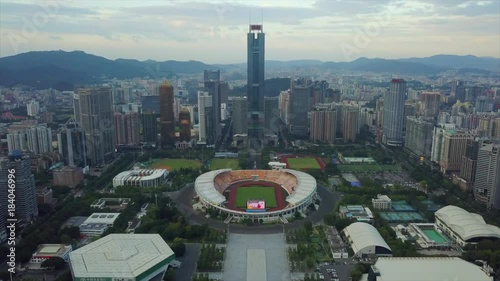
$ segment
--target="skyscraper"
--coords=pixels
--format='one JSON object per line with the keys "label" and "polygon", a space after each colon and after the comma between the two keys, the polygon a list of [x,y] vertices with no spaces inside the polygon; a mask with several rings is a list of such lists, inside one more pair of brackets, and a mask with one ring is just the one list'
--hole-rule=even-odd
{"label": "skyscraper", "polygon": [[59,154],[61,155],[65,165],[85,167],[86,165],[86,147],[85,134],[82,129],[78,128],[64,128],[57,134],[58,146]]}
{"label": "skyscraper", "polygon": [[439,111],[439,105],[441,98],[441,94],[438,92],[425,92],[420,95],[420,99],[422,104],[423,115],[426,117],[434,117],[438,115]]}
{"label": "skyscraper", "polygon": [[106,164],[113,160],[115,155],[115,135],[113,113],[112,95],[110,87],[101,87],[99,88],[82,88],[77,90],[79,95],[81,127],[84,130],[85,134],[88,163],[91,166],[97,166]]}
{"label": "skyscraper", "polygon": [[191,122],[190,113],[188,109],[183,107],[179,115],[180,131],[180,141],[185,141],[189,142],[191,139]]}
{"label": "skyscraper", "polygon": [[468,140],[473,139],[475,136],[469,132],[461,131],[448,130],[443,133],[443,143],[441,155],[440,166],[442,173],[459,172],[462,158],[465,154],[466,149]]}
{"label": "skyscraper", "polygon": [[451,83],[451,96],[452,96],[457,100],[461,100],[459,101],[464,102],[465,100],[465,93],[466,95],[465,87],[463,83],[463,81],[457,80],[453,80]]}
{"label": "skyscraper", "polygon": [[[31,159],[28,157],[23,157],[21,153],[17,151],[15,151],[9,155],[9,158],[4,158],[0,160],[0,214],[5,217],[7,213],[8,201],[8,181],[9,169],[15,170],[15,206],[17,219],[21,219],[30,221],[38,216],[38,211],[36,199],[36,193],[35,180],[31,170]],[[2,229],[6,226],[5,225],[1,225]]]}
{"label": "skyscraper", "polygon": [[483,140],[476,140],[470,139],[472,140],[467,140],[466,150],[461,162],[460,169],[460,174],[459,174],[461,181],[459,181],[459,185],[465,190],[472,190],[472,189],[476,175],[477,162],[479,150],[483,145]]}
{"label": "skyscraper", "polygon": [[248,132],[249,144],[255,147],[260,146],[260,142],[263,138],[264,124],[264,84],[265,78],[264,74],[265,68],[265,34],[263,31],[262,25],[250,25],[248,34],[247,35],[247,87],[248,109]]}
{"label": "skyscraper", "polygon": [[278,97],[265,97],[264,100],[264,113],[265,129],[265,133],[268,134],[277,134],[279,130],[279,102]]}
{"label": "skyscraper", "polygon": [[342,106],[342,137],[344,142],[355,141],[359,132],[359,106]]}
{"label": "skyscraper", "polygon": [[287,122],[289,127],[290,133],[298,137],[305,137],[309,135],[309,131],[308,129],[309,123],[308,118],[309,106],[311,90],[311,86],[306,84],[295,84],[297,83],[302,83],[298,81],[292,81],[291,90],[289,96],[287,115]]}
{"label": "skyscraper", "polygon": [[31,102],[27,104],[27,114],[32,117],[37,116],[40,110],[40,108],[39,103],[35,101],[31,101]]}
{"label": "skyscraper", "polygon": [[383,143],[389,146],[403,146],[404,107],[405,109],[406,82],[402,79],[392,79],[390,89],[386,93],[384,97],[384,105],[383,128]]}
{"label": "skyscraper", "polygon": [[16,132],[8,134],[7,135],[7,139],[8,149],[9,153],[10,153],[15,150],[24,151],[28,149],[26,137],[26,134],[23,132]]}
{"label": "skyscraper", "polygon": [[214,142],[220,137],[221,131],[221,124],[220,126],[221,118],[221,92],[222,90],[220,78],[220,70],[204,70],[204,85],[205,91],[207,91],[212,98],[212,109],[213,113],[212,116],[213,120],[211,122],[213,125],[208,133],[213,136]]}
{"label": "skyscraper", "polygon": [[233,97],[231,98],[232,106],[232,118],[233,130],[233,134],[246,134],[247,132],[247,110],[248,106],[246,97]]}
{"label": "skyscraper", "polygon": [[27,142],[28,150],[36,154],[40,154],[52,152],[52,133],[51,129],[41,125],[30,128],[26,130]]}
{"label": "skyscraper", "polygon": [[406,138],[404,146],[405,148],[416,156],[420,157],[431,158],[432,134],[434,128],[434,124],[428,120],[421,118],[412,116],[407,118]]}
{"label": "skyscraper", "polygon": [[334,143],[336,136],[337,112],[332,110],[320,110],[316,111],[311,111],[310,116],[310,140],[314,142],[323,142]]}
{"label": "skyscraper", "polygon": [[474,195],[476,200],[486,204],[487,207],[492,208],[499,209],[500,207],[500,145],[491,143],[480,148],[478,155],[476,174],[474,185]]}
{"label": "skyscraper", "polygon": [[81,122],[80,107],[80,103],[79,94],[74,94],[73,97],[73,105],[74,117],[75,123],[80,124]]}
{"label": "skyscraper", "polygon": [[212,115],[212,98],[208,92],[198,91],[198,102],[199,124],[199,135],[198,144],[212,144],[211,134],[209,132],[212,125],[213,120]]}
{"label": "skyscraper", "polygon": [[160,123],[161,141],[161,145],[165,147],[173,145],[175,141],[175,133],[174,100],[174,96],[173,87],[169,82],[165,80],[162,84],[159,89],[160,101]]}
{"label": "skyscraper", "polygon": [[138,144],[140,141],[140,120],[138,114],[133,112],[125,113],[121,113],[115,112],[114,115],[116,138],[117,144]]}

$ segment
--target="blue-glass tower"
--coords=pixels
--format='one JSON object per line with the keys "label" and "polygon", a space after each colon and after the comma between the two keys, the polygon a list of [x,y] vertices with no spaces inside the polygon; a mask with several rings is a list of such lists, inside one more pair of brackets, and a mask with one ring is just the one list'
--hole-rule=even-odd
{"label": "blue-glass tower", "polygon": [[248,124],[248,136],[249,144],[252,145],[261,144],[264,136],[264,95],[265,43],[265,35],[263,31],[262,25],[250,25],[247,37],[247,92],[248,108],[247,112]]}

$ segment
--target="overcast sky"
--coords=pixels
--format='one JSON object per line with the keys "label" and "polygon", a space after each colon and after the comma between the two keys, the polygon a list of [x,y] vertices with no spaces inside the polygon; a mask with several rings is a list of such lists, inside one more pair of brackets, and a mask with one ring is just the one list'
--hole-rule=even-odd
{"label": "overcast sky", "polygon": [[0,57],[36,50],[78,50],[112,59],[121,58],[165,60],[197,60],[209,63],[234,63],[246,61],[246,35],[250,18],[253,23],[261,23],[262,10],[266,37],[266,60],[315,59],[325,61],[350,61],[360,57],[402,58],[431,56],[437,54],[450,54],[500,57],[500,0],[485,1],[445,0],[329,0],[309,1],[305,0],[229,1],[206,0],[202,1],[170,0],[156,1],[102,0],[10,0],[0,0]]}

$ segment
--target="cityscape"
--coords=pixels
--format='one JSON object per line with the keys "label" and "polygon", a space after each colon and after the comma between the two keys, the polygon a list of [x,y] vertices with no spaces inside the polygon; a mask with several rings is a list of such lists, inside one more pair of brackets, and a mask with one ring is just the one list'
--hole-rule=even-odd
{"label": "cityscape", "polygon": [[[302,42],[276,52],[284,36],[269,15],[282,18],[276,9],[293,14],[303,9],[303,24],[312,10],[323,18],[323,1],[299,4],[295,2],[257,6],[253,1],[214,3],[219,20],[233,21],[247,11],[250,18],[239,20],[238,27],[215,41],[222,49],[211,57],[213,40],[198,44],[198,51],[192,51],[186,23],[173,16],[174,36],[186,49],[175,47],[166,54],[179,59],[192,52],[192,58],[179,60],[159,60],[157,51],[146,46],[139,56],[150,55],[146,61],[122,56],[127,40],[118,39],[124,46],[109,45],[107,56],[69,47],[54,30],[50,43],[61,41],[66,50],[46,48],[40,37],[54,27],[40,20],[92,14],[90,6],[67,6],[56,1],[39,5],[45,14],[33,14],[33,36],[13,31],[10,17],[33,7],[26,3],[1,3],[2,50],[0,61],[0,280],[49,281],[356,281],[500,281],[500,42],[464,54],[458,46],[449,46],[450,54],[439,53],[442,43],[428,56],[408,47],[408,55],[353,57],[357,53],[376,54],[377,38],[369,28],[364,31],[366,46],[356,41],[342,41],[331,60],[317,60],[329,55],[322,50],[294,54],[293,59],[274,60],[289,56]],[[500,9],[500,2],[439,4],[429,2],[435,11],[463,9],[489,17],[491,10]],[[183,15],[202,13],[209,3],[176,2],[147,8],[151,16],[166,7]],[[393,24],[406,4],[390,0],[385,14]],[[485,41],[500,37],[499,28],[479,32]],[[358,7],[354,2],[336,1],[340,10]],[[129,1],[121,9],[137,9],[137,14],[147,10]],[[500,13],[495,12],[490,23],[500,23]],[[26,42],[33,43],[30,50],[17,49]],[[239,51],[241,63],[231,62]],[[308,44],[324,44],[317,37]],[[389,48],[406,44],[395,40]],[[206,15],[200,15],[200,24],[206,23]],[[315,31],[300,40],[309,41]],[[387,25],[377,19],[378,29]],[[101,12],[111,8],[103,2]],[[367,0],[368,9],[378,9]],[[342,52],[344,59],[333,59]],[[103,26],[110,24],[104,16]]]}

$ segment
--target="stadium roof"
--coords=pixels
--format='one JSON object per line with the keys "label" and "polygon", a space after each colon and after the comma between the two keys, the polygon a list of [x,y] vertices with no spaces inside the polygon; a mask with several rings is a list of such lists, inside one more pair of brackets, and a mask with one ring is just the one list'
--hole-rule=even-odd
{"label": "stadium roof", "polygon": [[174,257],[174,253],[159,234],[110,234],[102,238],[70,253],[70,262],[72,272],[75,278],[129,278],[134,279],[141,275],[148,274],[147,270],[168,264]]}
{"label": "stadium roof", "polygon": [[484,219],[479,214],[471,213],[459,207],[450,205],[442,208],[435,212],[435,217],[442,221],[449,228],[458,235],[459,235],[462,240],[466,241],[473,238],[488,237],[500,238],[500,228],[485,223]]}
{"label": "stadium roof", "polygon": [[370,224],[362,222],[355,222],[346,227],[344,230],[352,240],[351,246],[355,255],[356,255],[365,248],[377,246],[382,247],[392,252],[392,250],[381,236],[375,227]]}
{"label": "stadium roof", "polygon": [[298,183],[297,188],[293,193],[286,198],[287,202],[293,205],[298,205],[308,198],[311,194],[315,192],[317,187],[316,179],[310,175],[306,173],[295,170],[285,169],[283,171],[289,173],[293,175],[297,178]]}
{"label": "stadium roof", "polygon": [[195,189],[197,194],[202,197],[207,201],[215,205],[219,205],[225,202],[226,198],[216,190],[214,182],[214,178],[219,174],[224,172],[231,171],[231,169],[221,169],[219,170],[211,171],[203,174],[198,177],[195,182]]}
{"label": "stadium roof", "polygon": [[381,275],[375,280],[380,281],[441,281],[445,280],[462,281],[491,281],[492,279],[477,266],[457,257],[410,257],[406,258],[398,257],[379,257],[374,266]]}

